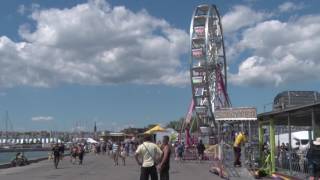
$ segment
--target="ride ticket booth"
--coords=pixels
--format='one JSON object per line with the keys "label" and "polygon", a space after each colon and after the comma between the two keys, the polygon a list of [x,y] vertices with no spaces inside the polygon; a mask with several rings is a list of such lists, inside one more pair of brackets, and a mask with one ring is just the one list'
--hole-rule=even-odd
{"label": "ride ticket booth", "polygon": [[258,128],[257,117],[256,108],[250,107],[234,107],[232,108],[227,108],[217,109],[215,112],[215,119],[219,127],[219,131],[221,131],[217,133],[223,135],[224,141],[227,142],[233,142],[235,134],[241,131],[246,132],[248,137],[248,142],[252,142],[252,138],[259,133],[257,133],[257,126]]}
{"label": "ride ticket booth", "polygon": [[[247,135],[247,140],[245,144],[244,153],[244,161],[249,162],[254,161],[255,157],[253,156],[258,156],[258,151],[253,152],[254,147],[258,148],[258,133],[257,129],[258,125],[256,108],[252,107],[235,107],[231,108],[227,108],[219,109],[215,111],[215,119],[217,123],[218,127],[218,132],[219,142],[222,143],[227,144],[232,147],[236,136],[240,132],[245,132]],[[222,146],[219,152],[219,159],[223,159],[226,163],[233,162],[233,152],[232,148],[224,149],[225,146]]]}

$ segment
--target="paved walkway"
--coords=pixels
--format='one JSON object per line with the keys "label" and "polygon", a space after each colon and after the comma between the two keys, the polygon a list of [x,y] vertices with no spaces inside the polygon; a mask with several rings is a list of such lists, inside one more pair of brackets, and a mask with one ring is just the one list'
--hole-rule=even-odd
{"label": "paved walkway", "polygon": [[[139,174],[140,170],[133,158],[127,158],[127,166],[122,166],[122,165],[115,167],[111,159],[107,156],[99,155],[100,156],[88,155],[85,158],[83,165],[74,165],[69,162],[69,157],[62,161],[58,169],[54,169],[52,161],[47,161],[47,160],[32,164],[28,166],[5,169],[0,169],[0,180],[15,180],[19,179],[28,180],[44,180],[48,179],[59,180],[67,180],[71,179],[82,180],[100,180],[104,179],[113,180],[139,180]],[[218,176],[214,175],[209,172],[209,163],[204,163],[186,162],[182,164],[173,161],[171,165],[170,179],[175,180],[194,180],[198,179],[205,180],[217,180],[221,179]]]}

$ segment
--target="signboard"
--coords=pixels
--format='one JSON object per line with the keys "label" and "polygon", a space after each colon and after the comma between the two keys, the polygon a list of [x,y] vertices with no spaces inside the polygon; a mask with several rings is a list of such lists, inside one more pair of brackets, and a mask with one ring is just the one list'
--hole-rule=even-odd
{"label": "signboard", "polygon": [[220,121],[252,121],[257,120],[257,117],[256,108],[245,107],[243,107],[238,108],[224,108],[215,110],[214,114],[215,118],[215,120]]}

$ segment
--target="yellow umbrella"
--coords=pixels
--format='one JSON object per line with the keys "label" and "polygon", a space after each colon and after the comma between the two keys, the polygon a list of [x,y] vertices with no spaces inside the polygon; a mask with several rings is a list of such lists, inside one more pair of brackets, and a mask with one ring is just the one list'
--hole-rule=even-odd
{"label": "yellow umbrella", "polygon": [[152,128],[145,132],[143,133],[146,134],[151,134],[157,132],[163,132],[167,130],[163,128],[159,125],[156,125],[156,126]]}

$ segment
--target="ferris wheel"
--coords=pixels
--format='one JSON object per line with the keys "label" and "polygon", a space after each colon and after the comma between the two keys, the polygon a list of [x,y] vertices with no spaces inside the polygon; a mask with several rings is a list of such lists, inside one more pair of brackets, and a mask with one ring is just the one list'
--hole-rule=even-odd
{"label": "ferris wheel", "polygon": [[210,125],[215,123],[214,113],[216,109],[232,106],[227,93],[227,70],[226,59],[221,20],[219,13],[215,5],[205,5],[207,4],[197,6],[193,13],[190,29],[190,47],[191,51],[190,70],[192,93],[193,98],[192,103],[200,124],[201,125],[206,124]]}

